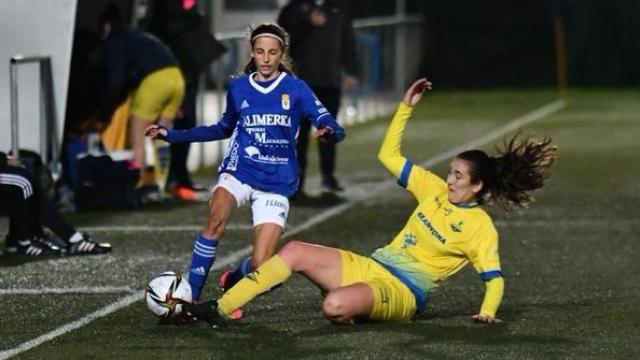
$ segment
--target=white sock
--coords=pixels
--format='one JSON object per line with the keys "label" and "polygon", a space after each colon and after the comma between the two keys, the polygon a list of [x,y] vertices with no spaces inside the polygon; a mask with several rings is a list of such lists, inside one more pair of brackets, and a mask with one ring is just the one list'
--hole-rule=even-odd
{"label": "white sock", "polygon": [[83,235],[79,232],[75,232],[69,240],[70,243],[76,243],[82,240],[83,240]]}

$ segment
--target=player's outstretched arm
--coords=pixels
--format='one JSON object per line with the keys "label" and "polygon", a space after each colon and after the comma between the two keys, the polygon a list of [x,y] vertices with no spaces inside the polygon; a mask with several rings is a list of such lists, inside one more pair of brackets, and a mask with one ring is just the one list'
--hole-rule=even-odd
{"label": "player's outstretched arm", "polygon": [[504,289],[504,279],[500,276],[492,279],[486,282],[485,296],[479,314],[473,315],[472,319],[477,322],[484,323],[496,323],[503,321],[495,317],[495,315],[503,297]]}
{"label": "player's outstretched arm", "polygon": [[420,100],[425,90],[430,90],[433,84],[425,78],[422,78],[415,81],[407,90],[404,97],[397,110],[386,133],[378,155],[378,158],[389,171],[395,176],[399,178],[406,162],[406,158],[401,153],[401,141],[406,124],[412,113],[413,108]]}
{"label": "player's outstretched arm", "polygon": [[163,140],[169,143],[192,142],[202,142],[213,141],[228,138],[231,136],[235,127],[235,121],[227,121],[223,118],[219,123],[208,126],[197,126],[187,130],[172,130],[160,125],[150,125],[145,131],[145,135],[153,139],[158,139]]}

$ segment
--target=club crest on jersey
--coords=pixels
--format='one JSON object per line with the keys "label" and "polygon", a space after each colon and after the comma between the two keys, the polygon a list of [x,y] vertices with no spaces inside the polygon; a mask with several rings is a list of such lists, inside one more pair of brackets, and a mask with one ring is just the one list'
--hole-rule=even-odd
{"label": "club crest on jersey", "polygon": [[290,108],[290,99],[289,94],[285,94],[287,93],[281,95],[281,99],[282,109],[287,110],[291,109]]}
{"label": "club crest on jersey", "polygon": [[454,223],[450,224],[452,231],[457,232],[462,232],[463,221],[459,221],[458,223]]}

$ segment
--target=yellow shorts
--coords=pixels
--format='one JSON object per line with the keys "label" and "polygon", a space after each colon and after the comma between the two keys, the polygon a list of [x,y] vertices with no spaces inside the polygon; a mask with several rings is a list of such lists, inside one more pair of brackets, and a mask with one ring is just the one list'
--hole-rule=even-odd
{"label": "yellow shorts", "polygon": [[346,286],[358,283],[365,283],[371,288],[374,294],[374,305],[369,319],[383,321],[408,321],[413,317],[416,311],[416,302],[415,297],[406,285],[377,262],[373,259],[352,253],[348,251],[340,250],[342,262],[342,271],[341,286]]}
{"label": "yellow shorts", "polygon": [[130,112],[133,116],[150,121],[156,121],[160,116],[167,117],[175,117],[182,103],[185,92],[185,85],[183,75],[178,67],[173,66],[157,70],[144,77],[139,86],[130,93],[131,99]]}

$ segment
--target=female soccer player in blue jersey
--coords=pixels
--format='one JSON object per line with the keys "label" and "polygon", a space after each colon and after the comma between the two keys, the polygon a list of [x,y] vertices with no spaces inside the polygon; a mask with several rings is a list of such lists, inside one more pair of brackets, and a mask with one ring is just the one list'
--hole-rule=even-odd
{"label": "female soccer player in blue jersey", "polygon": [[219,169],[219,178],[213,192],[209,218],[201,234],[196,238],[188,277],[193,293],[193,300],[197,301],[215,257],[218,242],[222,237],[233,208],[250,202],[252,208],[254,229],[253,251],[250,258],[244,259],[236,271],[224,273],[220,283],[225,290],[272,256],[285,226],[289,210],[289,198],[296,192],[298,181],[298,171],[296,157],[296,139],[301,121],[310,121],[317,130],[314,135],[322,141],[341,141],[344,137],[344,130],[318,100],[308,86],[301,80],[293,76],[288,63],[288,34],[276,24],[263,24],[250,31],[251,60],[247,65],[243,75],[231,81],[228,88],[226,110],[218,123],[211,126],[201,126],[183,131],[172,130],[156,125],[151,126],[145,131],[149,137],[162,139],[171,143],[205,141],[232,138]]}
{"label": "female soccer player in blue jersey", "polygon": [[419,79],[409,88],[392,121],[379,152],[379,159],[398,180],[399,184],[411,192],[418,201],[418,205],[403,228],[390,244],[375,251],[371,257],[360,256],[348,251],[295,241],[287,243],[279,252],[218,299],[198,304],[189,304],[184,307],[187,314],[216,326],[229,318],[230,311],[245,304],[256,296],[285,281],[294,272],[301,273],[326,293],[323,305],[323,313],[329,320],[341,323],[359,319],[394,321],[405,321],[424,310],[430,293],[437,285],[469,263],[473,265],[486,285],[484,300],[479,311],[472,317],[476,321],[489,323],[499,321],[495,316],[503,295],[504,287],[498,251],[498,234],[491,219],[482,207],[490,198],[507,211],[513,206],[523,206],[532,200],[531,191],[542,187],[556,156],[556,147],[551,145],[549,137],[539,141],[529,138],[517,143],[517,136],[507,143],[498,156],[493,157],[480,150],[471,150],[460,153],[451,162],[446,181],[407,160],[400,152],[402,135],[413,108],[432,84],[425,79]]}

